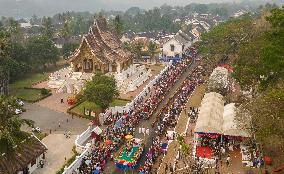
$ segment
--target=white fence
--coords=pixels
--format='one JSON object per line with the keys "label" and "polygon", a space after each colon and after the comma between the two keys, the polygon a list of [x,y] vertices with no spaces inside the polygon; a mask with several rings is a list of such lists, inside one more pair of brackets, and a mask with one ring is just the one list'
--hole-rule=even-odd
{"label": "white fence", "polygon": [[80,156],[77,156],[75,161],[70,165],[63,170],[66,170],[62,173],[65,174],[78,174],[79,172],[78,173],[78,168],[80,167],[82,159],[87,155],[92,152],[92,149],[91,148],[87,148]]}
{"label": "white fence", "polygon": [[78,153],[82,153],[85,149],[86,151],[86,145],[85,147],[86,141],[91,137],[92,129],[93,131],[93,126],[89,126],[82,134],[78,135],[75,141],[76,150]]}

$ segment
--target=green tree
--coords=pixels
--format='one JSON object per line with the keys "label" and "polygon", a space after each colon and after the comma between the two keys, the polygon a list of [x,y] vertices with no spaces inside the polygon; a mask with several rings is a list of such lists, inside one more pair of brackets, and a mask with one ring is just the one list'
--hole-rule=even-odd
{"label": "green tree", "polygon": [[72,56],[72,54],[76,49],[77,47],[78,49],[79,44],[69,43],[65,43],[62,48],[61,50],[63,57],[63,58],[67,59],[71,54]]}
{"label": "green tree", "polygon": [[148,47],[148,52],[150,56],[151,61],[153,61],[153,60],[158,53],[159,55],[160,51],[158,46],[155,42],[151,41],[150,40]]}
{"label": "green tree", "polygon": [[9,54],[11,58],[18,62],[24,63],[28,63],[28,58],[26,48],[22,45],[24,44],[12,42],[9,47]]}
{"label": "green tree", "polygon": [[63,28],[61,28],[59,34],[62,39],[63,37],[65,41],[66,40],[70,37],[71,33],[71,30],[69,25],[68,22],[65,22]]}
{"label": "green tree", "polygon": [[49,17],[46,18],[46,17],[43,18],[42,29],[42,34],[50,39],[52,39],[54,34],[54,27],[52,23],[52,19]]}
{"label": "green tree", "polygon": [[25,124],[31,127],[33,126],[34,122],[30,120],[25,119],[21,119],[20,117],[15,114],[15,110],[19,108],[20,108],[15,99],[10,97],[0,96],[0,111],[1,109],[0,116],[0,148],[2,153],[11,153],[13,152],[13,148],[16,144],[18,140],[22,138],[23,134],[21,130],[21,126]]}
{"label": "green tree", "polygon": [[194,9],[197,13],[202,13],[200,14],[204,13],[207,13],[208,11],[208,6],[205,4],[197,4]]}
{"label": "green tree", "polygon": [[7,30],[11,35],[10,34],[11,40],[12,42],[16,42],[20,43],[24,41],[24,37],[23,34],[20,29],[20,25],[18,21],[14,20],[13,18],[9,18],[8,22],[8,26]]}
{"label": "green tree", "polygon": [[142,42],[137,42],[131,45],[131,47],[132,53],[135,54],[136,59],[138,59],[138,60],[142,58],[142,50],[143,46],[144,46]]}
{"label": "green tree", "polygon": [[112,77],[107,76],[102,74],[103,73],[98,73],[94,75],[92,81],[88,82],[87,81],[86,87],[83,92],[83,94],[86,100],[92,102],[96,103],[99,106],[104,110],[108,108],[110,103],[112,102],[114,98],[118,96],[118,91],[115,79]]}
{"label": "green tree", "polygon": [[121,37],[124,29],[124,25],[122,20],[120,16],[118,15],[114,18],[113,22],[113,26],[116,33],[119,37]]}
{"label": "green tree", "polygon": [[229,13],[228,8],[224,7],[221,7],[214,9],[213,14],[221,16],[223,19],[227,19],[229,17]]}
{"label": "green tree", "polygon": [[56,65],[56,63],[59,59],[59,51],[55,46],[54,44],[48,37],[44,36],[40,36],[36,37],[30,38],[27,44],[27,53],[29,57],[29,61],[33,68],[37,69],[38,70],[46,70],[47,66],[51,64]]}
{"label": "green tree", "polygon": [[8,95],[8,90],[9,76],[9,71],[5,65],[5,63],[9,58],[9,45],[11,41],[10,38],[10,34],[3,29],[0,29],[0,95],[5,94],[3,95]]}

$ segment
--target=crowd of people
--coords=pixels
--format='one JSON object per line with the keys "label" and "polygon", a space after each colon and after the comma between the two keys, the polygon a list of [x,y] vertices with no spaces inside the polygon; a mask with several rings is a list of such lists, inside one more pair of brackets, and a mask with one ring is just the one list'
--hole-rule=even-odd
{"label": "crowd of people", "polygon": [[157,122],[157,131],[159,135],[165,134],[167,129],[170,128],[174,128],[176,125],[180,114],[184,107],[187,102],[188,98],[190,94],[195,88],[198,84],[202,82],[202,71],[203,71],[202,67],[196,67],[194,71],[183,83],[182,87],[178,90],[177,91],[174,96],[166,107],[162,109],[162,111],[160,114],[157,118],[156,122]]}
{"label": "crowd of people", "polygon": [[157,159],[158,157],[161,153],[161,143],[160,138],[158,135],[152,142],[152,144],[148,151],[147,155],[146,156],[147,158],[143,165],[139,168],[139,174],[149,174],[151,170],[153,165]]}
{"label": "crowd of people", "polygon": [[[175,93],[174,97],[170,100],[168,105],[164,108],[163,107],[161,114],[156,118],[158,119],[154,122],[157,122],[157,126],[156,131],[157,132],[159,136],[158,135],[159,140],[165,132],[166,133],[167,128],[174,128],[176,125],[181,112],[184,108],[190,94],[194,90],[197,85],[203,81],[202,74],[203,76],[203,68],[201,67],[196,67],[192,74],[184,82],[181,88]],[[140,168],[139,172],[142,174],[149,174],[156,159],[156,158],[153,159],[148,157],[144,165]],[[155,151],[158,153],[162,152],[160,150],[160,146],[156,148],[160,151]],[[193,110],[196,111],[198,110]]]}
{"label": "crowd of people", "polygon": [[[105,130],[101,135],[101,142],[112,142],[108,144],[96,142],[98,143],[91,153],[84,158],[79,168],[79,173],[90,173],[95,170],[103,171],[105,166],[106,160],[111,158],[113,153],[119,146],[122,142],[125,136],[129,134],[133,134],[135,132],[135,128],[138,124],[141,119],[146,119],[150,117],[157,107],[159,103],[163,100],[167,92],[175,83],[179,78],[187,69],[192,62],[194,58],[189,56],[181,61],[177,62],[171,66],[168,70],[163,73],[161,78],[157,80],[152,89],[142,97],[139,98],[134,104],[133,108],[127,112],[121,113],[111,114],[106,118],[105,123],[107,126]],[[187,93],[192,89],[193,82],[187,83],[191,87],[185,87],[184,92]],[[186,94],[182,95],[185,101],[185,95]]]}

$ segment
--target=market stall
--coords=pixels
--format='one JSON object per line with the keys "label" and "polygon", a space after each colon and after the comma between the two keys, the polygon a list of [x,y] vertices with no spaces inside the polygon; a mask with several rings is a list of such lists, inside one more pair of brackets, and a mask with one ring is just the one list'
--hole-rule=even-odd
{"label": "market stall", "polygon": [[223,119],[224,103],[222,95],[214,92],[206,93],[201,103],[200,111],[198,117],[195,128],[195,141],[193,153],[196,158],[206,161],[207,164],[214,164],[214,157],[216,153],[219,144],[221,140],[222,128]]}

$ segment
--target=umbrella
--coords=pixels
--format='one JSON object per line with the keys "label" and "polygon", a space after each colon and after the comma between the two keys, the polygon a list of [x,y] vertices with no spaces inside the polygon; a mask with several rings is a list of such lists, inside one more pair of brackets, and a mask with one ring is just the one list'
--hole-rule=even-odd
{"label": "umbrella", "polygon": [[125,139],[129,140],[133,138],[133,136],[131,135],[127,135],[126,134]]}
{"label": "umbrella", "polygon": [[106,139],[105,144],[108,145],[112,144],[112,141],[111,140],[107,140]]}

